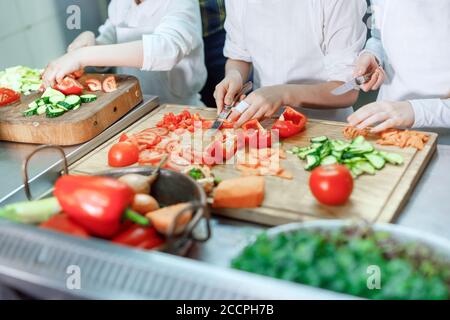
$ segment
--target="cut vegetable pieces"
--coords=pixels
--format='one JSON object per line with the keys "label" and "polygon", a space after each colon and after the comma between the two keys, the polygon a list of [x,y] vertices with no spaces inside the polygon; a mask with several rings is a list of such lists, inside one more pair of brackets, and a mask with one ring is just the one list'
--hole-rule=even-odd
{"label": "cut vegetable pieces", "polygon": [[97,96],[93,94],[85,94],[87,95],[83,95],[79,98],[81,98],[81,102],[84,103],[89,103],[93,102],[97,100]]}
{"label": "cut vegetable pieces", "polygon": [[265,190],[265,182],[263,177],[258,177],[252,176],[250,177],[244,177],[227,180],[221,182],[214,192],[214,197],[213,208],[256,208],[261,206],[264,200]]}
{"label": "cut vegetable pieces", "polygon": [[330,165],[339,163],[346,165],[355,177],[365,174],[374,175],[378,171],[383,169],[387,163],[395,165],[402,165],[404,162],[403,157],[397,154],[389,153],[380,151],[376,151],[372,144],[362,136],[357,136],[354,140],[349,143],[345,141],[337,140],[330,140],[324,136],[311,139],[312,145],[303,148],[295,147],[288,152],[295,155],[301,160],[306,160],[305,170],[310,171],[321,165]]}

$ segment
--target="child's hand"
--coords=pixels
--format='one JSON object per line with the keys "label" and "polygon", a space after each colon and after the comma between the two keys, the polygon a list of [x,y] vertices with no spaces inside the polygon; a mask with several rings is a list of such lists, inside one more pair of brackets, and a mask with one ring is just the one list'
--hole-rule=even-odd
{"label": "child's hand", "polygon": [[239,92],[242,88],[243,84],[243,80],[241,74],[237,71],[230,71],[222,81],[217,85],[214,93],[214,97],[216,101],[217,109],[218,114],[220,114],[225,105],[230,105],[233,101],[235,97]]}
{"label": "child's hand", "polygon": [[55,83],[59,82],[67,75],[84,68],[81,62],[81,50],[77,50],[66,54],[58,59],[51,62],[46,68],[42,76],[43,83],[45,87],[52,87]]}
{"label": "child's hand", "polygon": [[232,122],[238,119],[234,127],[240,127],[248,121],[252,119],[258,119],[271,118],[283,105],[286,89],[282,84],[278,86],[273,86],[261,88],[251,93],[244,101],[248,103],[249,107],[241,114],[234,109],[229,118]]}
{"label": "child's hand", "polygon": [[372,54],[368,53],[363,53],[355,62],[356,66],[354,72],[354,77],[362,76],[373,72],[371,79],[365,84],[361,85],[361,89],[366,92],[373,90],[378,90],[384,82],[386,78],[386,75],[384,70],[379,64],[376,57]]}
{"label": "child's hand", "polygon": [[67,50],[69,53],[76,50],[84,47],[93,46],[96,44],[96,40],[95,35],[92,31],[87,31],[82,33],[69,45]]}
{"label": "child's hand", "polygon": [[350,125],[355,127],[358,129],[362,129],[376,125],[371,131],[375,133],[381,132],[387,129],[397,127],[404,128],[408,128],[413,126],[415,119],[414,111],[410,103],[406,101],[401,102],[377,102],[369,104],[359,109],[348,118]]}

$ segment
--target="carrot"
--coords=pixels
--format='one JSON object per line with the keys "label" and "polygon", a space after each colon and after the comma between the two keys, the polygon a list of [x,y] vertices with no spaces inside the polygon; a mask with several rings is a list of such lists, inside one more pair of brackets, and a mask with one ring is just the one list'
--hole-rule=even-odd
{"label": "carrot", "polygon": [[408,147],[412,147],[422,151],[425,145],[429,140],[429,136],[421,132],[415,131],[392,129],[390,129],[385,131],[380,134],[381,138],[376,143],[382,145],[386,145],[397,146],[403,148]]}
{"label": "carrot", "polygon": [[348,126],[343,129],[343,134],[345,138],[349,139],[353,139],[359,136],[367,137],[369,135],[369,131],[367,128],[365,129],[360,130],[354,127]]}
{"label": "carrot", "polygon": [[186,211],[175,221],[178,214],[184,209],[185,209],[190,205],[187,203],[182,203],[180,204],[174,205],[167,207],[149,213],[145,216],[150,219],[152,224],[158,232],[165,235],[169,235],[170,229],[175,222],[176,226],[174,232],[174,236],[182,233],[187,224],[191,221],[192,217],[192,211]]}
{"label": "carrot", "polygon": [[213,208],[254,208],[259,207],[263,203],[265,190],[265,182],[263,177],[257,177],[253,176],[251,177],[242,177],[223,181],[215,190],[214,197]]}

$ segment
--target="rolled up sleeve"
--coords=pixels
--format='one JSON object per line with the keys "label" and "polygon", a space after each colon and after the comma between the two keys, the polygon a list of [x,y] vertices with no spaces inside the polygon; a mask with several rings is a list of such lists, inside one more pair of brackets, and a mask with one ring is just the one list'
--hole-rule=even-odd
{"label": "rolled up sleeve", "polygon": [[143,42],[144,58],[142,69],[144,71],[167,71],[171,70],[186,56],[190,54],[193,50],[202,46],[202,30],[199,5],[197,0],[184,0],[182,1],[170,1],[167,11],[167,15],[163,18],[160,24],[152,34],[145,34],[142,38]]}
{"label": "rolled up sleeve", "polygon": [[409,100],[413,108],[415,116],[414,128],[450,128],[450,99],[443,100],[441,99],[421,99],[417,100]]}
{"label": "rolled up sleeve", "polygon": [[364,46],[366,40],[367,30],[365,23],[363,22],[363,18],[367,10],[367,4],[365,0],[323,0],[323,5],[324,11],[323,32],[324,36],[323,49],[325,56],[325,66],[329,81],[349,81],[352,77],[354,66],[354,62]]}
{"label": "rolled up sleeve", "polygon": [[225,22],[226,37],[224,49],[224,56],[230,59],[239,60],[248,62],[252,62],[251,56],[249,52],[247,51],[243,32],[244,28],[243,21],[243,16],[245,9],[245,1],[237,0],[226,0],[225,3],[227,15]]}

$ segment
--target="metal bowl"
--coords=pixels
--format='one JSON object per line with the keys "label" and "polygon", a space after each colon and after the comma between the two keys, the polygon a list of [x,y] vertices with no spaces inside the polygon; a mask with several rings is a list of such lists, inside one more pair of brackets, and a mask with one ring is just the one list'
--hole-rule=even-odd
{"label": "metal bowl", "polygon": [[[188,176],[178,172],[161,169],[156,181],[152,186],[152,195],[162,207],[183,203],[188,203],[191,205],[178,213],[173,224],[169,229],[169,234],[166,238],[166,244],[159,250],[182,255],[184,255],[194,242],[203,242],[208,241],[211,235],[210,216],[207,203],[207,197],[204,190],[198,183]],[[61,147],[50,145],[40,146],[26,158],[23,165],[22,172],[25,192],[28,199],[32,201],[32,196],[30,190],[28,172],[28,164],[30,160],[35,154],[44,149],[56,149],[60,153],[63,160],[64,174],[69,174],[67,160],[64,151]],[[138,167],[114,169],[93,174],[91,175],[118,178],[127,174],[138,174],[146,176],[150,176],[156,168],[147,166],[145,167]],[[193,217],[180,234],[176,235],[174,233],[178,218],[187,211],[193,212]],[[205,222],[205,227],[202,233],[197,232],[197,228],[203,219]]]}

